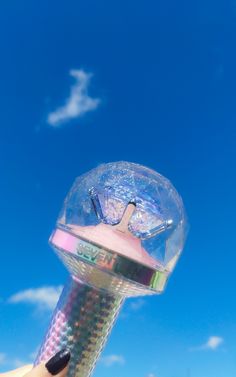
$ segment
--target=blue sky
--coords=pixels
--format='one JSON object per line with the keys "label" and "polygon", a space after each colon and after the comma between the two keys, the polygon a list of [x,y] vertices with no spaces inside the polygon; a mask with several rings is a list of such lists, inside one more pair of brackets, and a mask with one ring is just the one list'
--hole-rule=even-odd
{"label": "blue sky", "polygon": [[184,252],[163,296],[127,301],[95,372],[96,377],[234,377],[236,373],[235,231],[234,226],[235,203],[236,58],[235,46],[236,32],[236,6],[234,1],[157,1],[109,0],[91,1],[30,1],[2,0],[0,6],[0,119],[1,225],[0,354],[0,369],[4,370],[32,360],[46,328],[61,285],[65,282],[67,273],[47,244],[63,200],[75,177],[102,162],[122,160],[137,162],[151,167],[169,178],[183,197],[190,223],[190,231]]}

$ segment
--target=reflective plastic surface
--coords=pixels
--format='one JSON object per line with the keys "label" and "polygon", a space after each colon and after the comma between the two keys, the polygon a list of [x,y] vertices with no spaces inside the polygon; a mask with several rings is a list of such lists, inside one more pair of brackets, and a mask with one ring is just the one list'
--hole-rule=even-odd
{"label": "reflective plastic surface", "polygon": [[161,175],[154,171],[141,165],[125,162],[116,162],[101,165],[87,173],[77,178],[73,186],[66,199],[58,221],[58,226],[68,230],[74,234],[80,234],[81,228],[86,227],[89,229],[101,223],[108,225],[109,228],[118,224],[121,220],[129,203],[135,203],[135,210],[129,221],[128,229],[133,238],[140,239],[142,247],[147,253],[157,261],[157,268],[171,272],[183,248],[186,234],[186,218],[182,200],[170,181]]}

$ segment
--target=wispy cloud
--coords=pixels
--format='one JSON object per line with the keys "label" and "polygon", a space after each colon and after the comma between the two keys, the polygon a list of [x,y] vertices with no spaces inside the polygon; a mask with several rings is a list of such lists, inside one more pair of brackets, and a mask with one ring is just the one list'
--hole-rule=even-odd
{"label": "wispy cloud", "polygon": [[21,291],[18,292],[10,297],[8,300],[9,303],[17,304],[18,303],[29,303],[37,306],[38,308],[43,309],[48,309],[50,310],[54,308],[58,300],[60,294],[62,290],[62,286],[44,286],[46,287],[32,288]]}
{"label": "wispy cloud", "polygon": [[2,363],[3,365],[6,360],[6,354],[4,353],[0,353],[0,366]]}
{"label": "wispy cloud", "polygon": [[221,337],[217,336],[210,336],[207,341],[203,344],[199,346],[190,348],[191,351],[211,350],[213,351],[217,349],[221,346],[224,341],[225,340]]}
{"label": "wispy cloud", "polygon": [[81,69],[79,70],[71,70],[70,75],[74,78],[76,82],[71,88],[69,97],[66,99],[65,104],[49,114],[47,120],[48,123],[52,126],[58,126],[71,120],[82,116],[88,112],[96,109],[100,103],[100,99],[96,98],[93,98],[88,95],[88,88],[92,75],[91,73],[88,73]]}
{"label": "wispy cloud", "polygon": [[147,377],[156,377],[153,373],[149,373]]}
{"label": "wispy cloud", "polygon": [[145,304],[145,300],[140,298],[141,299],[134,299],[134,301],[130,302],[129,307],[129,309],[133,311],[137,311],[141,309]]}
{"label": "wispy cloud", "polygon": [[104,366],[109,367],[114,365],[115,364],[123,365],[125,362],[125,360],[123,356],[121,355],[112,354],[112,355],[105,356],[101,358],[101,362]]}
{"label": "wispy cloud", "polygon": [[19,368],[21,367],[29,364],[29,361],[17,358],[13,360],[13,364],[12,362],[14,368]]}
{"label": "wispy cloud", "polygon": [[133,315],[133,312],[137,312],[141,311],[141,310],[146,303],[144,299],[140,298],[136,298],[132,300],[130,298],[130,302],[126,304],[124,309],[121,312],[119,316],[119,319],[126,319],[130,317],[130,315]]}
{"label": "wispy cloud", "polygon": [[38,346],[34,351],[29,354],[29,359],[31,360],[35,360],[38,354],[39,350],[40,347]]}

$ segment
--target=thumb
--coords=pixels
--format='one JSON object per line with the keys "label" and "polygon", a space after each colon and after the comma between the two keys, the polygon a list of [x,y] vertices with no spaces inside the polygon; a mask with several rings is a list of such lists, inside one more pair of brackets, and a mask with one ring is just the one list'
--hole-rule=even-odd
{"label": "thumb", "polygon": [[33,369],[25,374],[24,377],[53,377],[51,376],[64,377],[66,374],[68,369],[68,365],[70,358],[70,351],[67,349],[63,349],[57,353],[50,359],[45,363],[42,363],[33,368]]}

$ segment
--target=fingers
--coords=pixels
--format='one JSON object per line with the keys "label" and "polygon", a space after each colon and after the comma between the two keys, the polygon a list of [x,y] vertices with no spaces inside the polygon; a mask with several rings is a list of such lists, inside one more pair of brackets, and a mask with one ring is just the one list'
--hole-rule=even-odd
{"label": "fingers", "polygon": [[[46,363],[42,363],[37,366],[25,374],[24,377],[53,377],[51,376],[64,377],[66,374],[68,369],[68,365],[70,358],[70,354],[69,350],[65,349],[60,351],[56,354],[48,361]],[[7,376],[10,377],[12,376]]]}
{"label": "fingers", "polygon": [[14,370],[4,373],[0,373],[0,377],[21,377],[28,373],[33,367],[33,365],[28,364],[30,365],[25,365]]}
{"label": "fingers", "polygon": [[45,363],[42,363],[33,368],[33,365],[26,365],[6,373],[0,374],[0,377],[50,377],[54,376],[61,377],[65,377],[68,370],[68,365],[70,358],[70,353],[68,349],[63,349],[56,354],[49,360]]}

